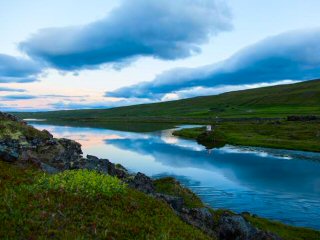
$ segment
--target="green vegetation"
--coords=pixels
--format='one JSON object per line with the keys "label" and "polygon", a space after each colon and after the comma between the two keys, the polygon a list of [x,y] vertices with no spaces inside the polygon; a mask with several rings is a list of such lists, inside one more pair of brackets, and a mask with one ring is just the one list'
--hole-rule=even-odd
{"label": "green vegetation", "polygon": [[[23,169],[0,161],[0,239],[45,239],[49,238],[62,239],[204,239],[210,239],[200,231],[182,222],[166,204],[141,193],[128,188],[123,194],[116,193],[104,195],[98,194],[96,196],[88,197],[80,192],[76,195],[65,188],[39,188],[36,192],[33,186],[38,184],[43,174],[35,169],[29,168]],[[85,172],[81,172],[79,172],[80,177]]]}
{"label": "green vegetation", "polygon": [[[123,191],[123,186],[116,180],[108,177],[104,178],[100,174],[88,171],[71,171],[55,175],[43,176],[43,172],[31,167],[23,168],[0,161],[0,239],[45,239],[49,238],[64,239],[211,239],[200,231],[182,222],[174,213],[168,205],[144,194],[128,188]],[[318,240],[320,232],[304,228],[293,227],[246,214],[245,218],[260,229],[275,232],[285,240]],[[156,189],[164,193],[171,194],[183,197],[186,203],[191,207],[202,207],[203,204],[198,197],[189,190],[180,186],[174,178],[155,179]],[[72,187],[71,179],[80,179],[80,186],[89,175],[95,179],[88,182],[111,182],[115,187],[106,190],[91,183],[88,187],[82,186],[80,191]],[[214,220],[218,221],[219,217],[226,210],[214,210]],[[92,190],[88,198],[87,191],[91,186],[96,190],[94,194]],[[61,176],[63,180],[59,180],[56,176]],[[120,191],[114,189],[120,188]]]}
{"label": "green vegetation", "polygon": [[[306,228],[289,226],[279,222],[266,219],[255,216],[248,213],[245,213],[241,215],[249,222],[254,226],[262,230],[272,232],[276,234],[282,238],[284,240],[316,240],[320,239],[320,232],[310,229]],[[219,209],[214,211],[215,215],[214,216],[216,221],[225,213],[230,214],[234,214],[233,212],[228,210],[223,209]]]}
{"label": "green vegetation", "polygon": [[206,128],[204,127],[199,127],[195,128],[185,128],[178,130],[174,131],[173,134],[175,136],[184,137],[182,138],[191,139],[197,139],[199,135],[205,132]]}
{"label": "green vegetation", "polygon": [[127,189],[125,185],[117,178],[103,174],[98,173],[94,171],[84,170],[69,170],[57,174],[48,176],[44,175],[36,184],[36,188],[49,191],[52,190],[63,190],[69,193],[72,193],[76,195],[81,195],[90,197],[94,197],[98,195],[105,196],[112,196],[116,194],[124,194]]}
{"label": "green vegetation", "polygon": [[183,137],[196,139],[201,143],[209,147],[213,147],[216,145],[227,144],[251,146],[256,146],[287,149],[311,151],[320,152],[320,121],[301,122],[279,121],[246,121],[244,122],[222,122],[215,124],[214,132],[208,134],[204,134],[205,128],[184,129],[174,132],[174,135]]}
{"label": "green vegetation", "polygon": [[87,123],[87,125],[117,121],[154,122],[172,122],[197,123],[210,122],[217,117],[222,118],[248,118],[252,117],[269,118],[281,118],[290,115],[320,115],[320,80],[315,80],[295,84],[283,85],[253,89],[226,93],[214,96],[199,97],[175,101],[139,105],[109,109],[60,111],[37,113],[16,113],[24,118],[41,118],[68,123],[76,122]]}
{"label": "green vegetation", "polygon": [[185,205],[190,208],[194,208],[203,207],[204,205],[198,196],[192,192],[192,191],[187,188],[182,187],[179,182],[175,179],[171,177],[165,177],[167,178],[163,178],[155,180],[154,183],[157,192],[161,193],[175,196],[179,197],[183,197]]}
{"label": "green vegetation", "polygon": [[[320,232],[305,228],[289,226],[279,222],[266,219],[255,216],[248,214],[244,214],[245,219],[253,225],[258,228],[265,231],[269,231],[275,233],[285,240],[313,240],[320,239]],[[189,208],[203,207],[204,205],[197,195],[188,189],[181,186],[173,177],[168,177],[155,180],[154,183],[157,191],[166,194],[182,197],[184,201]],[[214,217],[215,222],[218,222],[221,215],[225,213],[234,214],[234,213],[228,210],[220,209],[212,210]]]}
{"label": "green vegetation", "polygon": [[282,223],[274,221],[272,221],[257,217],[247,214],[243,215],[247,221],[248,221],[256,227],[268,231],[273,232],[277,234],[281,237],[286,240],[303,240],[316,239],[320,239],[320,232],[305,228],[298,228],[282,224]]}
{"label": "green vegetation", "polygon": [[[37,113],[16,113],[23,118],[42,118],[47,119],[48,123],[65,124],[77,126],[103,127],[128,131],[151,131],[173,127],[163,123],[198,123],[213,124],[218,123],[218,129],[214,135],[199,136],[200,129],[185,129],[174,134],[189,138],[198,138],[199,142],[203,143],[209,147],[220,146],[226,143],[253,146],[257,146],[314,151],[320,151],[320,143],[319,122],[288,122],[282,121],[289,115],[320,115],[320,79],[306,82],[225,93],[214,96],[199,97],[195,98],[151,104],[146,104],[108,109],[60,111]],[[152,124],[156,123],[161,125],[146,127],[145,123]],[[278,120],[282,124],[273,124]],[[252,121],[258,117],[260,121]]]}
{"label": "green vegetation", "polygon": [[22,137],[28,136],[30,138],[36,138],[45,139],[48,137],[48,133],[44,132],[41,132],[34,128],[30,126],[27,126],[19,122],[15,122],[10,120],[0,118],[0,139],[10,139],[17,140],[21,138]]}
{"label": "green vegetation", "polygon": [[[320,80],[312,80],[307,82],[246,90],[226,93],[214,96],[200,97],[182,100],[109,109],[61,111],[37,113],[16,113],[23,118],[41,118],[48,119],[49,123],[65,124],[77,126],[98,126],[131,131],[135,128],[143,129],[142,123],[159,124],[159,127],[149,127],[146,131],[158,130],[173,127],[166,125],[160,125],[166,123],[204,123],[208,124],[217,123],[217,131],[212,135],[201,135],[201,129],[187,129],[174,133],[180,136],[196,139],[209,147],[220,146],[226,143],[233,144],[313,151],[320,151],[320,141],[319,122],[290,122],[282,121],[289,115],[320,115]],[[257,118],[261,120],[252,121]]]}

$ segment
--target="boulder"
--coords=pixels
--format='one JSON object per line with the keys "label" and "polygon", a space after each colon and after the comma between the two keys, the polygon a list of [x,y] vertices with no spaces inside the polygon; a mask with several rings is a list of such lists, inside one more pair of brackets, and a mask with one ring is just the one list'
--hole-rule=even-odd
{"label": "boulder", "polygon": [[85,169],[94,170],[101,173],[108,174],[109,166],[108,168],[110,161],[106,159],[100,159],[96,157],[91,155],[87,155],[87,158],[83,161],[84,163],[82,167],[81,168]]}
{"label": "boulder", "polygon": [[108,172],[111,176],[115,176],[119,178],[120,179],[125,179],[129,177],[129,173],[128,173],[127,169],[125,169],[122,165],[118,164],[114,164],[109,161],[108,162]]}
{"label": "boulder", "polygon": [[25,122],[21,121],[19,118],[14,115],[8,113],[0,112],[0,119],[4,119],[9,120],[16,122],[20,122],[25,124]]}
{"label": "boulder", "polygon": [[183,221],[195,227],[200,229],[210,236],[216,236],[216,234],[214,230],[214,225],[215,225],[214,221],[214,217],[213,215],[208,208],[204,207],[202,208],[193,208],[191,209],[185,208],[179,213],[178,214]]}
{"label": "boulder", "polygon": [[19,158],[19,152],[14,148],[12,149],[6,146],[2,145],[0,145],[0,159],[4,160],[2,161],[10,162],[12,163],[17,161]]}
{"label": "boulder", "polygon": [[149,194],[155,194],[155,188],[152,179],[148,177],[142,173],[138,172],[134,177],[127,180],[127,182],[130,187],[142,192]]}
{"label": "boulder", "polygon": [[182,197],[177,197],[169,195],[158,193],[156,193],[155,196],[156,198],[164,201],[172,207],[175,211],[180,212],[182,211],[184,205],[184,201]]}
{"label": "boulder", "polygon": [[40,167],[43,171],[48,173],[50,174],[54,174],[59,172],[59,170],[55,168],[50,166],[50,165],[44,163],[40,163]]}
{"label": "boulder", "polygon": [[232,215],[227,213],[223,215],[220,218],[218,225],[217,234],[219,239],[222,240],[281,240],[281,238],[274,234],[267,232],[262,231],[256,228],[246,221],[243,216],[239,215]]}

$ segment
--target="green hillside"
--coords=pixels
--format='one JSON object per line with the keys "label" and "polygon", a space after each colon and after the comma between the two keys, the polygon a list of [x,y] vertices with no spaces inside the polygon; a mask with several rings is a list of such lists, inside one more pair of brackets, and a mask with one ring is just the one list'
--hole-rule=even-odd
{"label": "green hillside", "polygon": [[146,104],[108,109],[90,110],[57,111],[40,113],[19,113],[20,117],[27,118],[43,118],[55,120],[72,121],[72,120],[83,121],[107,121],[123,119],[150,121],[178,121],[186,122],[191,119],[196,120],[220,117],[225,118],[260,117],[283,117],[294,114],[301,115],[320,115],[320,80],[313,80],[294,84],[282,85],[239,91],[231,92],[213,96],[198,97],[194,98],[165,102],[150,104]]}

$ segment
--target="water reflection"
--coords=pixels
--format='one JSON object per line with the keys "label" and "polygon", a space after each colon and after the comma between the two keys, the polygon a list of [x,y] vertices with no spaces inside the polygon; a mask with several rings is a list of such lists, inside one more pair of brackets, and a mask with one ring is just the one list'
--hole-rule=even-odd
{"label": "water reflection", "polygon": [[64,127],[34,124],[39,128],[45,128],[54,133],[55,136],[69,138],[79,141],[83,146],[84,152],[107,158],[116,163],[121,163],[130,170],[135,172],[140,171],[155,177],[164,176],[174,176],[201,196],[204,201],[214,207],[221,208],[228,208],[238,212],[247,211],[266,217],[283,221],[292,224],[311,227],[320,229],[320,154],[314,153],[257,148],[251,148],[227,146],[219,149],[215,149],[210,152],[193,141],[177,138],[171,135],[172,130],[167,130],[149,133],[137,133],[103,129],[72,127]]}

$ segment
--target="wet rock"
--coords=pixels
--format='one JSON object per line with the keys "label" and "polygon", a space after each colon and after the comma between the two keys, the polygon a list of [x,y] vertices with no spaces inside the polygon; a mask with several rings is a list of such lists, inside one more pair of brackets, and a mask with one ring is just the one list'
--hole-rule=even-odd
{"label": "wet rock", "polygon": [[180,212],[182,211],[184,205],[184,201],[182,197],[177,197],[169,195],[158,193],[156,193],[155,196],[156,198],[164,201],[172,207],[175,211]]}
{"label": "wet rock", "polygon": [[130,187],[142,192],[149,194],[154,194],[155,192],[155,188],[152,179],[141,173],[140,172],[136,174],[133,179],[129,179],[127,182]]}

